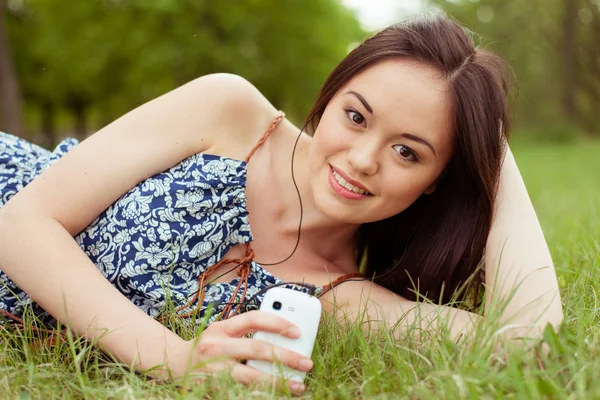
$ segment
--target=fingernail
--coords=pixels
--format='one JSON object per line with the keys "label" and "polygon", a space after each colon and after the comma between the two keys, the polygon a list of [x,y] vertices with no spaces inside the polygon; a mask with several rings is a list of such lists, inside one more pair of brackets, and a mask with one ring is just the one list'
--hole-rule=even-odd
{"label": "fingernail", "polygon": [[288,332],[288,335],[291,337],[296,338],[300,336],[301,332],[299,328],[290,328]]}
{"label": "fingernail", "polygon": [[303,392],[305,391],[305,387],[302,383],[296,382],[295,382],[290,385],[290,387],[291,389],[296,392]]}
{"label": "fingernail", "polygon": [[308,359],[300,359],[299,362],[299,366],[301,370],[305,371],[309,371],[313,367],[313,363],[312,360]]}

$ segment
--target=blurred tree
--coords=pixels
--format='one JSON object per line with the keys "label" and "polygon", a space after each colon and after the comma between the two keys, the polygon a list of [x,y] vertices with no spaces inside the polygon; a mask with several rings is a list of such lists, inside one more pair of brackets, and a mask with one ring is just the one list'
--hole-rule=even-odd
{"label": "blurred tree", "polygon": [[562,18],[563,22],[562,46],[563,74],[562,82],[563,86],[563,109],[564,115],[568,122],[573,123],[577,120],[577,113],[575,104],[576,88],[576,77],[577,69],[576,56],[578,51],[576,40],[577,33],[576,28],[576,23],[579,1],[575,0],[562,0],[563,4],[563,14]]}
{"label": "blurred tree", "polygon": [[21,0],[22,7],[12,14],[10,36],[17,49],[15,56],[18,74],[23,86],[28,106],[35,107],[42,116],[39,129],[46,133],[45,146],[57,139],[51,136],[57,111],[68,110],[74,121],[73,132],[82,138],[90,129],[90,114],[104,124],[140,104],[199,76],[214,72],[228,72],[240,74],[252,82],[278,107],[283,108],[294,121],[299,122],[307,112],[320,85],[329,72],[346,53],[349,45],[363,38],[364,34],[352,12],[336,0],[248,0],[218,3],[207,0],[91,0],[66,4],[58,0]]}
{"label": "blurred tree", "polygon": [[215,72],[229,72],[239,74],[254,83],[276,106],[284,109],[293,119],[300,120],[307,112],[320,85],[330,71],[345,55],[350,44],[363,38],[364,34],[351,11],[335,0],[290,0],[284,1],[249,0],[223,3],[219,7],[209,1],[164,0],[153,2],[142,0],[120,1],[119,6],[127,8],[135,15],[145,16],[136,26],[138,33],[132,51],[136,54],[143,54],[129,79],[133,86],[142,89],[144,97],[152,96],[204,74]]}
{"label": "blurred tree", "polygon": [[0,0],[0,117],[1,129],[16,135],[23,135],[21,123],[22,114],[21,105],[21,94],[18,80],[13,67],[13,59],[8,37],[6,25],[7,0]]}
{"label": "blurred tree", "polygon": [[117,18],[109,19],[102,1],[75,2],[66,7],[60,2],[53,0],[27,0],[19,11],[11,37],[20,50],[17,54],[17,62],[19,74],[27,101],[39,108],[42,116],[40,130],[46,134],[45,145],[54,142],[55,113],[65,109],[69,111],[74,122],[71,131],[81,140],[88,129],[88,115],[91,108],[102,103],[111,96],[114,86],[122,82],[119,72],[122,57],[128,57],[118,50],[132,21],[124,23]]}
{"label": "blurred tree", "polygon": [[580,23],[581,23],[576,42],[581,44],[576,46],[575,58],[578,65],[577,83],[578,91],[576,101],[576,108],[587,132],[593,134],[600,135],[600,119],[597,117],[600,110],[600,0],[593,0],[585,3],[577,12],[577,16]]}
{"label": "blurred tree", "polygon": [[516,118],[521,128],[537,132],[541,138],[548,136],[559,138],[579,131],[600,136],[600,120],[595,116],[600,108],[600,26],[600,0],[431,0],[438,6],[479,34],[483,45],[497,51],[507,60],[517,79],[517,90]]}

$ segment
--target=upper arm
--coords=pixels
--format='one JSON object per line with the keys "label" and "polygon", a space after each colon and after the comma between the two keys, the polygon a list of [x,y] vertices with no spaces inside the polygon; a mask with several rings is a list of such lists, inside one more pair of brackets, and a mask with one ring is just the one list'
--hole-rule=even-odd
{"label": "upper arm", "polygon": [[550,253],[534,209],[511,151],[507,146],[506,157],[502,167],[494,217],[486,247],[485,273],[486,277],[486,316],[490,311],[490,307],[514,295],[502,313],[501,318],[505,321],[524,324],[539,323],[543,325],[549,322],[556,326],[563,320],[562,308],[556,275]]}
{"label": "upper arm", "polygon": [[122,195],[142,181],[173,166],[182,160],[196,153],[207,152],[225,143],[242,146],[251,140],[244,137],[244,131],[255,129],[266,120],[264,99],[252,85],[240,77],[228,74],[213,74],[196,79],[131,111],[80,143],[18,193],[2,208],[0,212],[20,211],[56,219],[73,235],[81,231]]}

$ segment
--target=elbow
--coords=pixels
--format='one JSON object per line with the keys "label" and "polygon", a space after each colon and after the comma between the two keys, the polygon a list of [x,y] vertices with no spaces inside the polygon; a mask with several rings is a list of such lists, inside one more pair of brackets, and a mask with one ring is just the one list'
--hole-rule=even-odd
{"label": "elbow", "polygon": [[553,304],[540,316],[528,320],[514,321],[517,323],[508,323],[499,330],[503,332],[503,336],[509,339],[538,340],[543,338],[545,330],[550,326],[556,332],[558,332],[564,320],[564,314],[562,308],[562,306],[559,301],[558,304]]}
{"label": "elbow", "polygon": [[16,226],[22,218],[19,208],[12,204],[9,202],[0,207],[0,237],[6,236],[12,227]]}
{"label": "elbow", "polygon": [[[10,247],[4,243],[9,239],[14,235],[15,228],[19,226],[19,221],[22,219],[19,212],[14,207],[6,206],[6,205],[0,208],[0,248],[5,250]],[[1,256],[6,251],[1,251],[0,256]]]}
{"label": "elbow", "polygon": [[[0,262],[2,261],[2,257],[13,245],[15,238],[23,234],[23,228],[31,219],[31,213],[26,211],[23,207],[13,204],[9,201],[6,205],[0,207],[0,248],[4,250],[0,252]],[[37,226],[37,224],[32,224],[32,226]]]}
{"label": "elbow", "polygon": [[548,317],[547,324],[548,324],[552,325],[555,331],[559,330],[564,321],[564,314],[561,302],[559,300],[556,305],[551,312]]}
{"label": "elbow", "polygon": [[15,213],[5,206],[0,207],[0,240],[7,237],[10,230],[11,221],[15,221]]}
{"label": "elbow", "polygon": [[557,287],[554,295],[547,306],[543,311],[538,321],[542,327],[542,328],[546,328],[546,326],[551,325],[557,333],[564,320],[564,315],[561,297],[560,293]]}
{"label": "elbow", "polygon": [[550,300],[549,296],[532,303],[525,307],[519,308],[517,312],[513,310],[503,313],[499,320],[493,318],[488,321],[493,325],[494,336],[510,340],[511,341],[521,339],[535,341],[544,338],[544,333],[549,325],[557,333],[564,322],[564,314],[560,295],[554,295]]}
{"label": "elbow", "polygon": [[562,304],[560,298],[558,298],[550,304],[546,311],[542,315],[538,320],[533,323],[533,325],[538,328],[532,330],[532,335],[529,335],[530,338],[535,339],[541,339],[544,334],[544,330],[550,325],[556,333],[558,332],[563,323],[564,319],[564,314]]}

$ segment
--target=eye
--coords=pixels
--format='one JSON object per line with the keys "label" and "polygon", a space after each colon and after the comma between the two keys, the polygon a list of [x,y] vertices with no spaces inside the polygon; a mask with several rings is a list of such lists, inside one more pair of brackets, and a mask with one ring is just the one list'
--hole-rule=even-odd
{"label": "eye", "polygon": [[345,113],[347,117],[353,124],[357,125],[366,126],[366,122],[364,117],[357,111],[352,109],[344,109]]}
{"label": "eye", "polygon": [[412,163],[417,162],[419,161],[417,155],[410,147],[403,145],[396,145],[392,147],[397,151],[397,152],[402,159],[408,162]]}

